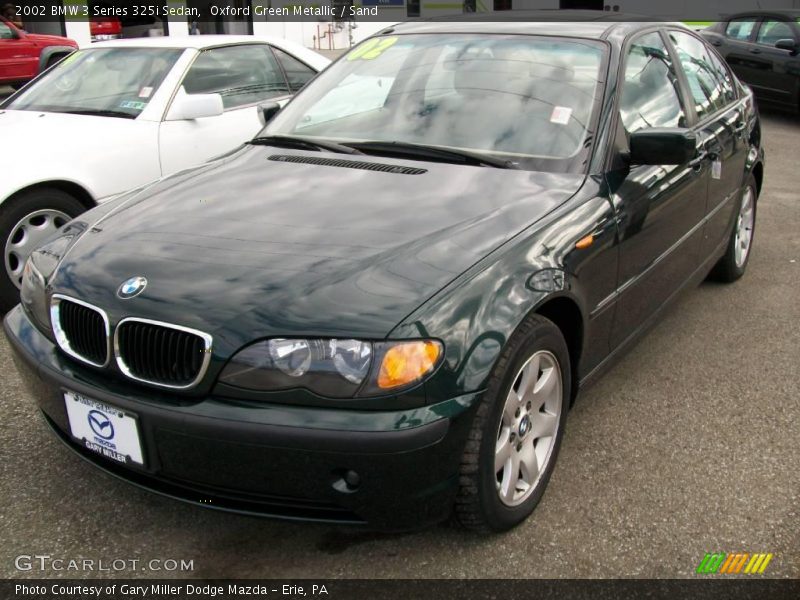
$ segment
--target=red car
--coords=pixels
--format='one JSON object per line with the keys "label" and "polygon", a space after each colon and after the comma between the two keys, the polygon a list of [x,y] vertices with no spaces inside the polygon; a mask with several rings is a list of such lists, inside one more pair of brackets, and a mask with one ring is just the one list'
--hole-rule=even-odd
{"label": "red car", "polygon": [[90,20],[90,31],[92,41],[103,41],[117,39],[122,37],[122,25],[120,20],[115,17],[95,17]]}
{"label": "red car", "polygon": [[60,60],[78,48],[78,44],[71,39],[59,36],[28,33],[20,29],[5,18],[0,17],[0,85],[11,85],[15,87],[19,87],[56,62]]}

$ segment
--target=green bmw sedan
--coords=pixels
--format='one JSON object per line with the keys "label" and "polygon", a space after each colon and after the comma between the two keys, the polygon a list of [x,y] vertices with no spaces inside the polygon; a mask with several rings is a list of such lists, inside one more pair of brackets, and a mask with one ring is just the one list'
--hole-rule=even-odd
{"label": "green bmw sedan", "polygon": [[262,106],[266,126],[256,138],[231,153],[120,196],[65,225],[32,254],[25,267],[20,303],[3,322],[18,366],[45,420],[68,448],[117,478],[197,506],[283,518],[359,524],[383,530],[407,530],[454,517],[468,528],[486,532],[507,530],[528,517],[542,497],[556,463],[570,408],[579,392],[641,335],[679,291],[711,276],[730,283],[743,275],[750,255],[765,160],[754,97],[703,39],[681,25],[627,22],[465,22],[400,23],[362,42],[317,77],[283,108]]}

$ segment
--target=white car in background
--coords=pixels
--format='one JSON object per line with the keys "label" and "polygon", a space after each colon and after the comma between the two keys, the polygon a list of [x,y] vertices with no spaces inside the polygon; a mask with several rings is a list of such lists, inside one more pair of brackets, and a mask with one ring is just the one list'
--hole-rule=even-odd
{"label": "white car in background", "polygon": [[282,104],[331,61],[311,50],[280,38],[227,35],[149,38],[101,42],[75,52],[0,104],[0,246],[3,250],[3,267],[0,271],[0,309],[4,312],[16,304],[25,261],[34,247],[71,218],[117,194],[230,151],[253,137],[263,127],[262,103]]}

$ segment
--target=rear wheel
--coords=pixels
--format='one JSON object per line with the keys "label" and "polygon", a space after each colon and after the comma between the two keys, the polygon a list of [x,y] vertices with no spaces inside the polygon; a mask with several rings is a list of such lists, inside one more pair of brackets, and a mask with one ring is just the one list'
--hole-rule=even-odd
{"label": "rear wheel", "polygon": [[3,268],[0,274],[0,311],[6,312],[19,302],[19,289],[21,285],[23,267],[28,257],[35,248],[73,218],[86,210],[83,204],[72,196],[60,190],[48,188],[41,188],[18,195],[0,205],[0,245],[3,249]]}
{"label": "rear wheel", "polygon": [[508,530],[530,515],[540,500],[553,470],[563,434],[570,395],[571,374],[568,350],[560,330],[546,318],[534,315],[521,325],[507,345],[490,380],[475,419],[462,462],[456,512],[457,519],[468,528],[484,532]]}
{"label": "rear wheel", "polygon": [[750,175],[742,193],[737,214],[725,254],[714,267],[711,273],[711,278],[724,282],[732,282],[738,280],[745,272],[750,255],[754,238],[757,198],[757,186],[754,177]]}

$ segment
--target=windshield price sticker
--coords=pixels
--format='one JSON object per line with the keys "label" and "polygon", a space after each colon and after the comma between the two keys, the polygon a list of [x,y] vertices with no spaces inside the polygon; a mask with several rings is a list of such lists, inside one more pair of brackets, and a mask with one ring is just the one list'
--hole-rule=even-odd
{"label": "windshield price sticker", "polygon": [[378,57],[397,42],[399,38],[395,36],[391,37],[375,38],[367,41],[360,45],[347,55],[347,61],[362,60],[371,60]]}
{"label": "windshield price sticker", "polygon": [[569,123],[572,113],[572,109],[566,107],[558,106],[554,106],[550,119],[552,123],[565,125]]}

